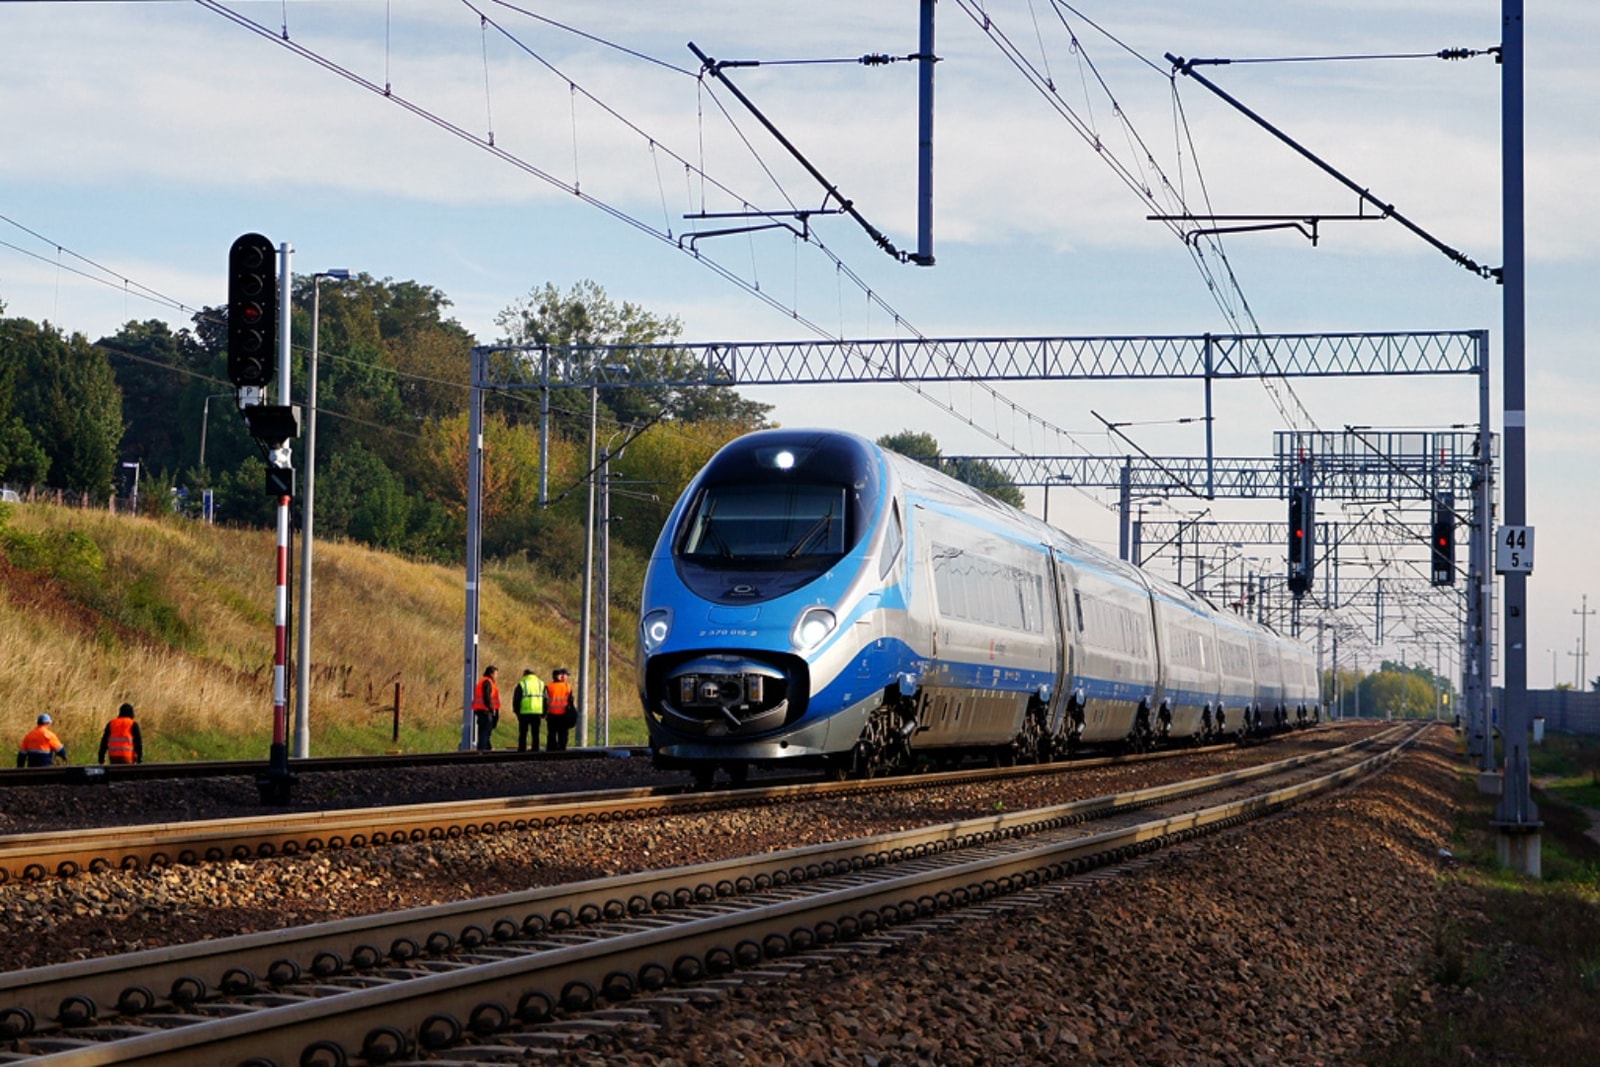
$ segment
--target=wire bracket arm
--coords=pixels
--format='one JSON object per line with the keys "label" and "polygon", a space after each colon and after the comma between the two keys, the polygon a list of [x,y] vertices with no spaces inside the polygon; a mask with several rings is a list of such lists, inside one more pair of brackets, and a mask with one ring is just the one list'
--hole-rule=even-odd
{"label": "wire bracket arm", "polygon": [[1475,274],[1486,279],[1501,280],[1501,270],[1479,264],[1458,250],[1446,244],[1373,195],[1227,92],[1194,70],[1196,64],[1217,64],[1218,60],[1188,60],[1166,52],[1165,57],[1173,66],[1174,72],[1192,78],[1333,178],[1357,194],[1361,200],[1371,204],[1454,262]]}
{"label": "wire bracket arm", "polygon": [[724,72],[726,68],[755,65],[753,61],[715,61],[693,43],[689,42],[688,47],[702,63],[702,70],[725,85],[734,96],[825,190],[824,206],[829,198],[837,202],[841,210],[855,220],[880,249],[902,263],[911,262],[911,254],[897,248],[888,237],[871,224],[854,206],[799,150],[728,78]]}

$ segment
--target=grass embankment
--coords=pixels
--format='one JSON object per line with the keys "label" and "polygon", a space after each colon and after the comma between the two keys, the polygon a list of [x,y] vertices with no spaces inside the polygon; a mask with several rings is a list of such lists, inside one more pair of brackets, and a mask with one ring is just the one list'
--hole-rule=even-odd
{"label": "grass embankment", "polygon": [[1451,844],[1457,863],[1441,887],[1445,904],[1429,958],[1422,962],[1422,973],[1434,990],[1420,1033],[1412,1041],[1373,1057],[1371,1062],[1392,1067],[1439,1067],[1469,1063],[1565,1065],[1593,1065],[1600,1042],[1600,847],[1588,834],[1592,821],[1584,809],[1600,809],[1600,738],[1548,734],[1544,746],[1531,749],[1532,774],[1542,785],[1535,794],[1542,821],[1542,880],[1534,882],[1498,867],[1491,817],[1497,800],[1477,792],[1474,775],[1463,774],[1460,785],[1461,819]]}
{"label": "grass embankment", "polygon": [[[0,730],[6,767],[39,711],[50,712],[75,764],[94,761],[102,727],[124,700],[136,705],[148,761],[264,757],[271,738],[275,536],[272,532],[213,527],[174,517],[157,519],[33,504],[0,507]],[[459,746],[463,676],[464,587],[462,570],[393,557],[352,543],[319,541],[316,545],[310,706],[313,755],[452,750]],[[480,605],[480,665],[499,664],[505,706],[496,745],[516,744],[509,692],[525,666],[547,679],[555,665],[577,670],[579,582],[549,580],[531,564],[514,562],[486,567]],[[644,735],[631,678],[633,617],[613,609],[613,675],[610,691],[612,744],[640,743]],[[391,741],[395,683],[403,684],[400,740]]]}

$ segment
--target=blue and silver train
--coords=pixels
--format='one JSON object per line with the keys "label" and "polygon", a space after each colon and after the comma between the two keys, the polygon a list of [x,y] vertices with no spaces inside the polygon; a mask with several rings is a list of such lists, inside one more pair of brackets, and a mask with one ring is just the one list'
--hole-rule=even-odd
{"label": "blue and silver train", "polygon": [[1318,678],[1310,651],[940,473],[848,432],[774,429],[745,435],[722,448],[690,484],[672,511],[653,553],[642,592],[637,677],[656,765],[688,768],[707,784],[719,767],[737,781],[753,766],[825,766],[839,774],[870,775],[907,770],[924,758],[946,766],[974,754],[1002,761],[1059,759],[1084,746],[1121,745],[1142,749],[1158,742],[1235,736],[1320,719]]}

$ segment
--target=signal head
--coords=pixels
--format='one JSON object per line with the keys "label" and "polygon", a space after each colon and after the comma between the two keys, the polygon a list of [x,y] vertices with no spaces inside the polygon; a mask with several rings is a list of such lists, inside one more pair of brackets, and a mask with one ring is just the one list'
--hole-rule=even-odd
{"label": "signal head", "polygon": [[275,370],[275,339],[278,311],[277,300],[276,251],[269,238],[251,232],[238,238],[231,247],[229,261],[228,336],[228,376],[236,387],[261,387],[270,384]]}

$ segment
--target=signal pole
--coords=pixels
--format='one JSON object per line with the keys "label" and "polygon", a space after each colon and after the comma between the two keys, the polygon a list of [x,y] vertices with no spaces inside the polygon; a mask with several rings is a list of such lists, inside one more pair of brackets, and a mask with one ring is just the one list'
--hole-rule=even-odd
{"label": "signal pole", "polygon": [[[267,783],[261,787],[264,799],[271,803],[288,803],[291,786],[288,764],[287,631],[289,612],[288,564],[290,551],[290,507],[293,493],[279,490],[277,498],[277,527],[275,625],[273,680],[273,734]],[[278,378],[279,406],[288,407],[292,404],[290,380],[291,268],[292,247],[286,242],[280,245],[281,264],[279,313],[279,369]],[[278,469],[292,469],[289,444],[286,438],[272,453],[272,466]]]}

